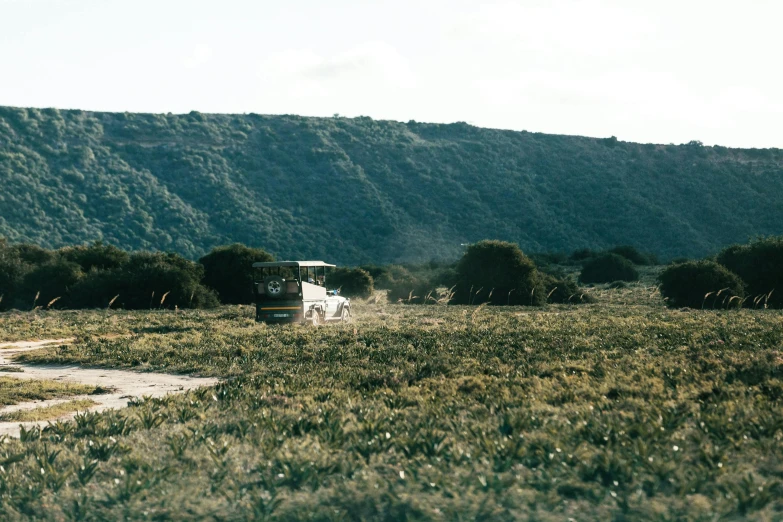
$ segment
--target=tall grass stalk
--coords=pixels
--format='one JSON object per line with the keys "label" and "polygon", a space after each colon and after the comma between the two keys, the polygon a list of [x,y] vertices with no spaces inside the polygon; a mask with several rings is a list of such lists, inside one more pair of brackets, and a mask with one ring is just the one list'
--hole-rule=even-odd
{"label": "tall grass stalk", "polygon": [[707,293],[704,296],[701,308],[704,309],[704,306],[707,298],[716,292],[712,291]]}

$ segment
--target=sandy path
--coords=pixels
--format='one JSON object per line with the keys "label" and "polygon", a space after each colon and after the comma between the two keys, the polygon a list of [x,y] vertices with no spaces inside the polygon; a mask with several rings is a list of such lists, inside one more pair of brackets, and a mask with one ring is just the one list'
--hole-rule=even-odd
{"label": "sandy path", "polygon": [[[10,366],[20,368],[24,372],[0,372],[2,376],[24,379],[46,379],[79,383],[113,389],[110,394],[73,396],[66,398],[24,403],[0,407],[0,414],[29,409],[85,398],[98,402],[88,411],[99,411],[111,408],[121,408],[127,406],[128,398],[145,396],[158,397],[171,393],[181,392],[203,386],[210,386],[217,383],[218,379],[156,373],[127,371],[101,368],[83,368],[78,365],[37,365],[19,364],[12,362],[13,355],[47,346],[53,346],[72,341],[72,339],[49,340],[0,344],[0,368]],[[23,423],[15,422],[0,422],[0,435],[18,436],[20,424],[28,428],[35,425],[45,426],[48,421]],[[72,418],[76,413],[70,413],[58,418],[60,420]]]}
{"label": "sandy path", "polygon": [[76,338],[64,338],[62,339],[54,339],[34,341],[23,341],[0,343],[0,349],[12,349],[16,348],[29,349],[34,349],[49,345],[60,345],[69,343],[74,341]]}

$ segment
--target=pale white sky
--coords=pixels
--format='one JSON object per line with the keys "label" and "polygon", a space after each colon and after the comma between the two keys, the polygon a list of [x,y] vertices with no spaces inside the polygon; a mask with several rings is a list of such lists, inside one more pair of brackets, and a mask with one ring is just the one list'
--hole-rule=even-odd
{"label": "pale white sky", "polygon": [[69,108],[99,111],[241,113],[366,116],[379,119],[443,122],[466,121],[477,126],[602,137],[613,135],[625,141],[678,143],[694,140],[733,147],[783,147],[783,2],[776,0],[721,1],[683,0],[484,1],[438,0],[351,1],[347,0],[213,0],[0,0],[0,105]]}

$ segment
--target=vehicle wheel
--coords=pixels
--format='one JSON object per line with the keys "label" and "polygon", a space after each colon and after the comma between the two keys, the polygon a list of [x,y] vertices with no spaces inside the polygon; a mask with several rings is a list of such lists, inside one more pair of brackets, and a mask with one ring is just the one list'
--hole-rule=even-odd
{"label": "vehicle wheel", "polygon": [[341,317],[341,321],[344,322],[350,322],[351,320],[351,315],[350,311],[348,307],[343,307]]}
{"label": "vehicle wheel", "polygon": [[286,292],[286,282],[280,275],[271,275],[264,278],[263,285],[264,291],[266,296],[273,299],[279,299],[285,296]]}
{"label": "vehicle wheel", "polygon": [[316,327],[322,324],[321,316],[318,310],[313,310],[311,314],[310,323],[312,326]]}

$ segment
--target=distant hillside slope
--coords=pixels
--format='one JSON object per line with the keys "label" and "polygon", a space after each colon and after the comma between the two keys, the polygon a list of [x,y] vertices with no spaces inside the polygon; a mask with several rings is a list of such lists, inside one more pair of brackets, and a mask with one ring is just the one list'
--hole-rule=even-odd
{"label": "distant hillside slope", "polygon": [[461,244],[489,238],[515,241],[527,252],[632,244],[665,257],[706,254],[754,235],[783,233],[783,151],[778,149],[746,150],[691,145],[645,145],[600,139],[484,129],[460,123],[450,125],[375,121],[369,118],[311,118],[291,116],[229,115],[162,115],[0,108],[0,236],[50,247],[100,240],[126,248],[172,250],[194,258],[215,245],[236,242],[265,248],[283,258],[321,258],[342,263],[383,262],[457,257]]}

